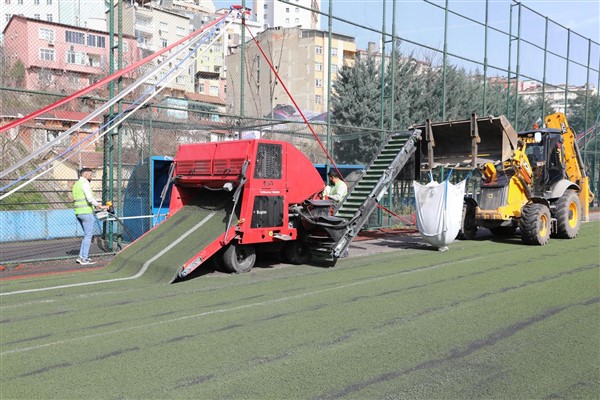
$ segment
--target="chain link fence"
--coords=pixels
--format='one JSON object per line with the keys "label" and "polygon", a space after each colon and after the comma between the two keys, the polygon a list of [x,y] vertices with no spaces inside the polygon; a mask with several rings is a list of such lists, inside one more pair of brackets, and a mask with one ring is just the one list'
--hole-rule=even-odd
{"label": "chain link fence", "polygon": [[[358,166],[368,165],[382,140],[391,133],[431,120],[466,119],[471,115],[505,114],[517,129],[528,129],[535,120],[555,110],[565,112],[580,136],[580,147],[597,199],[600,176],[598,158],[600,45],[519,2],[482,2],[476,4],[450,1],[398,2],[394,1],[368,2],[368,15],[348,18],[347,2],[275,1],[256,2],[261,8],[243,14],[236,10],[226,19],[235,21],[204,33],[205,39],[193,46],[188,43],[160,53],[187,35],[230,11],[229,3],[215,0],[210,7],[181,8],[168,2],[138,2],[107,7],[101,2],[100,13],[74,6],[59,14],[59,5],[48,2],[48,12],[25,0],[7,11],[0,49],[0,129],[36,111],[38,116],[0,133],[0,243],[0,264],[45,259],[75,258],[82,233],[73,213],[71,188],[83,166],[96,170],[92,185],[96,198],[113,202],[118,221],[97,221],[93,254],[114,252],[161,220],[168,209],[167,182],[170,162],[180,144],[250,138],[262,138],[292,142],[316,165],[329,165],[323,146],[337,163]],[[409,180],[399,180],[391,187],[383,204],[400,215],[411,215],[413,188]],[[288,27],[269,28],[267,12],[270,7],[278,10]],[[113,73],[159,53],[157,57],[132,69],[110,83],[103,81]],[[131,86],[136,86],[118,102],[92,118],[85,118]],[[370,224],[389,226],[408,222],[380,215]],[[307,25],[301,29],[294,26],[295,19],[306,17]],[[165,68],[149,79],[144,77],[160,65]],[[47,106],[65,100],[59,107],[44,111]],[[433,176],[440,179],[447,171],[435,170]],[[90,88],[85,93],[67,102],[68,97]],[[456,172],[452,179],[459,180],[467,174]],[[471,177],[471,191],[478,177]]]}

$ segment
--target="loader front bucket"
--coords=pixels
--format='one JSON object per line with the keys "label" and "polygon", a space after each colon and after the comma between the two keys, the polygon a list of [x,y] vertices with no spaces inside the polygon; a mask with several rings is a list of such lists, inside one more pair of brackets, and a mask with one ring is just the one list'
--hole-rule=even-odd
{"label": "loader front bucket", "polygon": [[472,119],[433,123],[428,119],[425,125],[414,127],[422,130],[425,139],[420,142],[423,169],[430,169],[440,166],[445,166],[455,168],[471,169],[487,162],[500,162],[509,159],[517,144],[517,133],[508,121],[505,116],[478,118],[474,113],[471,118]]}

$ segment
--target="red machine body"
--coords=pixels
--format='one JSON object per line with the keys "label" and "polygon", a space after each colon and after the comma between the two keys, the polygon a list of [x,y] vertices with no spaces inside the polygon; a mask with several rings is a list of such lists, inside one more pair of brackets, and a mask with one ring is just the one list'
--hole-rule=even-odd
{"label": "red machine body", "polygon": [[196,203],[204,196],[228,196],[231,200],[229,224],[225,224],[222,235],[202,249],[183,266],[180,277],[185,276],[222,248],[234,241],[236,245],[252,245],[297,240],[299,221],[290,221],[289,206],[301,204],[306,200],[317,197],[324,187],[324,182],[310,160],[290,143],[258,139],[180,145],[174,160],[174,184],[171,197],[170,208],[171,216],[186,205]]}

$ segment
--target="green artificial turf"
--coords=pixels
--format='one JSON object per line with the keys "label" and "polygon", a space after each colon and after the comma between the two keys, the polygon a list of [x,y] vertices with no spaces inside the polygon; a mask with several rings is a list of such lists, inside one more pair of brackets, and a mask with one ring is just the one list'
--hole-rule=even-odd
{"label": "green artificial turf", "polygon": [[[155,398],[225,399],[384,398],[462,399],[475,398],[597,398],[600,391],[600,222],[584,223],[578,238],[571,240],[552,240],[545,247],[524,246],[519,239],[464,241],[452,243],[448,252],[430,251],[416,239],[414,246],[387,253],[339,260],[335,268],[307,266],[286,266],[279,268],[258,268],[241,275],[208,275],[170,285],[163,281],[173,270],[143,279],[1,296],[0,397],[24,399]],[[74,281],[138,272],[139,259],[132,268],[127,262],[111,265],[111,272],[93,272],[68,278]],[[2,294],[22,288],[57,284],[56,277],[35,278],[27,285],[1,284]]]}

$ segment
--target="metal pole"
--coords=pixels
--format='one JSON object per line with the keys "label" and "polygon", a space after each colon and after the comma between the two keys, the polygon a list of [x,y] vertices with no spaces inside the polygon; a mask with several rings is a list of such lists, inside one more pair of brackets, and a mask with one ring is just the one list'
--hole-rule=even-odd
{"label": "metal pole", "polygon": [[[243,117],[244,115],[244,103],[245,79],[244,75],[245,71],[245,47],[246,37],[245,33],[246,29],[245,18],[245,13],[242,12],[241,43],[241,49],[240,56],[241,54],[240,67],[240,116]],[[245,10],[246,4],[246,0],[242,0],[242,9]],[[262,13],[262,10],[258,11]],[[238,134],[242,132],[238,132]]]}
{"label": "metal pole", "polygon": [[521,36],[521,9],[522,11],[521,3],[518,3],[518,15],[517,38],[516,72],[515,97],[515,125],[518,130],[519,128],[519,96],[518,98],[519,92],[520,68],[520,50]]}
{"label": "metal pole", "polygon": [[[380,136],[381,142],[383,142],[385,135],[385,126],[384,122],[385,106],[385,55],[386,29],[386,0],[383,0],[382,19],[381,61],[381,88],[380,111],[380,127],[381,131]],[[378,225],[381,226],[383,225],[383,216],[381,210],[382,209],[378,209]]]}
{"label": "metal pole", "polygon": [[[117,136],[117,195],[116,202],[118,215],[122,216],[123,201],[122,194],[122,126],[120,123],[115,132]],[[119,1],[118,6],[118,68],[120,71],[123,67],[123,9],[123,1]],[[122,80],[118,80],[118,92],[121,92],[122,88]],[[118,101],[118,112],[121,113],[122,109],[122,102]],[[121,233],[122,227],[117,223],[117,233]],[[118,234],[117,240],[119,244],[122,238]],[[109,248],[113,247],[112,240],[109,244]],[[114,224],[111,224],[111,229],[114,230]]]}
{"label": "metal pole", "polygon": [[485,20],[484,33],[485,31],[484,38],[484,54],[483,77],[483,115],[488,115],[487,108],[487,82],[488,60],[488,18],[489,4],[489,0],[486,0],[485,7]]}
{"label": "metal pole", "polygon": [[567,30],[567,46],[566,67],[565,92],[564,97],[564,113],[567,117],[568,107],[568,94],[569,88],[568,90],[569,84],[568,85],[569,79],[569,69],[570,47],[570,43],[571,31],[569,27]]}
{"label": "metal pole", "polygon": [[[392,12],[392,48],[391,67],[391,71],[390,116],[390,132],[393,133],[395,126],[395,84],[396,56],[400,56],[399,51],[397,54],[396,39],[396,0],[393,0],[392,5],[393,5]],[[388,185],[388,209],[392,210],[393,190],[392,192],[393,182]],[[391,226],[392,222],[392,216],[388,212],[387,217],[387,226]]]}
{"label": "metal pole", "polygon": [[510,121],[510,102],[511,94],[510,96],[511,88],[511,70],[512,48],[512,32],[513,10],[514,4],[510,4],[509,29],[509,36],[508,55],[507,78],[507,97],[506,112],[506,116]]}
{"label": "metal pole", "polygon": [[392,11],[392,41],[391,68],[390,109],[390,131],[393,132],[395,123],[395,82],[396,58],[397,54],[399,56],[396,51],[396,23],[395,19],[396,13],[396,0],[393,0],[392,3],[393,6]]}
{"label": "metal pole", "polygon": [[[588,55],[586,75],[586,86],[585,99],[584,122],[584,131],[583,144],[582,148],[585,149],[586,145],[587,139],[586,131],[588,127],[588,121],[589,101],[590,75],[591,53],[591,39],[588,39]],[[583,157],[584,167],[587,160],[587,152],[583,152]]]}
{"label": "metal pole", "polygon": [[[327,93],[327,100],[326,105],[327,117],[326,121],[327,125],[327,151],[331,156],[333,152],[333,144],[331,128],[331,108],[330,104],[331,92],[331,70],[332,66],[331,59],[332,31],[332,5],[333,1],[330,0],[328,10],[328,49],[329,47],[328,55],[328,64]],[[329,163],[326,157],[325,161],[326,163],[326,174],[330,173],[329,172]]]}
{"label": "metal pole", "polygon": [[382,21],[381,44],[381,75],[380,79],[381,83],[380,104],[380,127],[381,131],[380,135],[380,139],[383,140],[385,135],[384,131],[385,127],[384,124],[385,102],[385,45],[386,39],[385,35],[386,29],[386,0],[383,0],[382,4],[383,8],[382,11],[383,17]]}
{"label": "metal pole", "polygon": [[446,78],[447,72],[446,67],[447,69],[447,41],[448,19],[448,0],[445,0],[445,13],[444,32],[443,55],[442,83],[442,108],[441,112],[442,120],[445,121],[446,119]]}
{"label": "metal pole", "polygon": [[547,57],[548,35],[548,17],[545,17],[545,35],[544,52],[543,71],[542,94],[542,113],[541,117],[544,121],[546,113],[545,106],[546,105],[545,100],[545,94],[547,78],[546,74],[547,72]]}

